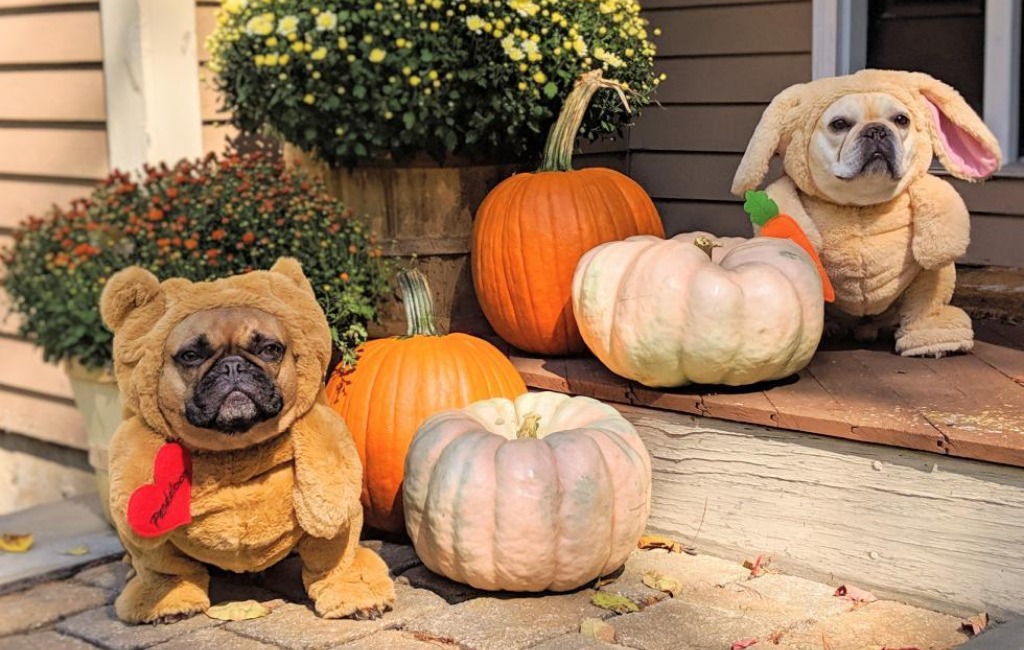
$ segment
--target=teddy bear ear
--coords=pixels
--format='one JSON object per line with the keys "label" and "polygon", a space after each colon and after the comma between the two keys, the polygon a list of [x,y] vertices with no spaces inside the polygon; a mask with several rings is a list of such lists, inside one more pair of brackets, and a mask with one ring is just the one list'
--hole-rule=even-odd
{"label": "teddy bear ear", "polygon": [[300,264],[295,258],[287,257],[282,257],[277,260],[270,270],[270,272],[286,276],[294,282],[301,288],[306,289],[311,295],[314,294],[311,284],[305,275]]}
{"label": "teddy bear ear", "polygon": [[100,311],[103,322],[111,331],[116,332],[133,311],[149,303],[160,295],[162,291],[159,281],[156,276],[141,267],[133,266],[124,269],[114,274],[106,283],[100,299]]}

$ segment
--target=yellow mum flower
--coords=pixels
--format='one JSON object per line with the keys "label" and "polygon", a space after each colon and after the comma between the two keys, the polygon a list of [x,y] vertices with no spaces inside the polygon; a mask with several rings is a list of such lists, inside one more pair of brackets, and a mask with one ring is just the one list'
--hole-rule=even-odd
{"label": "yellow mum flower", "polygon": [[275,47],[277,46],[279,41],[278,40],[275,36],[271,36],[265,40],[265,44],[269,47]]}
{"label": "yellow mum flower", "polygon": [[345,37],[339,37],[337,41],[338,49],[340,50],[344,50],[348,49],[349,45],[349,40]]}
{"label": "yellow mum flower", "polygon": [[267,12],[251,18],[247,21],[245,28],[246,33],[250,35],[267,36],[273,32],[275,24],[275,16],[272,12]]}
{"label": "yellow mum flower", "polygon": [[317,48],[310,54],[310,58],[315,61],[319,61],[325,59],[327,55],[327,50],[325,46],[321,46]]}
{"label": "yellow mum flower", "polygon": [[224,0],[222,7],[224,11],[230,14],[239,14],[248,4],[247,0]]}
{"label": "yellow mum flower", "polygon": [[308,93],[303,97],[303,101],[307,104],[311,105],[315,103],[316,99],[314,94],[310,93]]}
{"label": "yellow mum flower", "polygon": [[374,48],[370,53],[368,58],[370,62],[375,63],[380,63],[385,59],[387,54],[386,51],[380,48]]}
{"label": "yellow mum flower", "polygon": [[318,14],[315,21],[316,29],[319,31],[323,31],[334,30],[337,25],[337,17],[335,13],[331,12],[325,12]]}
{"label": "yellow mum flower", "polygon": [[277,28],[278,33],[283,36],[288,36],[296,33],[299,23],[298,17],[293,15],[282,17],[279,22]]}
{"label": "yellow mum flower", "polygon": [[546,82],[547,78],[545,74],[541,71],[537,71],[533,76],[533,80],[538,84],[542,84]]}
{"label": "yellow mum flower", "polygon": [[466,22],[467,28],[471,31],[475,33],[480,33],[484,27],[485,22],[480,16],[474,15],[466,17]]}
{"label": "yellow mum flower", "polygon": [[409,81],[408,79],[410,85],[415,87],[420,85],[422,81],[422,79],[418,76],[412,75],[414,76],[409,77]]}

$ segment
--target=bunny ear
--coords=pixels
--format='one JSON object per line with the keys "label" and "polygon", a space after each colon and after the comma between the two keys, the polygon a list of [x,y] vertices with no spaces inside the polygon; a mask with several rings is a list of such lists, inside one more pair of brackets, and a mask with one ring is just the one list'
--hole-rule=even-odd
{"label": "bunny ear", "polygon": [[775,97],[764,112],[748,144],[747,148],[733,179],[731,191],[734,195],[743,196],[746,191],[756,189],[765,178],[771,160],[779,148],[784,136],[789,135],[793,127],[792,118],[795,109],[799,106],[804,84],[796,84],[784,90]]}
{"label": "bunny ear", "polygon": [[924,73],[912,73],[912,78],[932,119],[931,135],[936,155],[943,166],[954,176],[963,180],[980,180],[992,175],[1000,168],[1002,154],[997,140],[979,117],[956,90]]}

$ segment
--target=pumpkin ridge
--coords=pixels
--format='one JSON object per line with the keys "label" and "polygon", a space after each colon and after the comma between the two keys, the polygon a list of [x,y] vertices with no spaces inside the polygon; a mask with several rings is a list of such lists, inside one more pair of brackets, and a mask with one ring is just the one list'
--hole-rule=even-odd
{"label": "pumpkin ridge", "polygon": [[[364,475],[368,490],[369,510],[366,514],[366,519],[375,527],[381,527],[380,522],[386,515],[380,518],[375,514],[385,512],[391,514],[392,509],[379,502],[379,492],[388,490],[387,468],[382,466],[382,461],[390,457],[392,450],[392,443],[399,429],[398,410],[384,405],[394,405],[402,389],[402,376],[400,372],[406,355],[405,350],[415,339],[395,340],[393,345],[385,347],[375,375],[367,394],[378,396],[371,403],[366,425],[383,421],[388,426],[382,427],[383,431],[367,431],[366,458],[364,462]],[[378,382],[383,377],[391,383],[378,387]],[[386,415],[382,418],[377,408],[383,408]],[[382,394],[387,394],[388,398],[380,399]],[[371,438],[374,444],[371,452],[370,444]],[[379,476],[382,472],[386,476]]]}
{"label": "pumpkin ridge", "polygon": [[[518,245],[522,235],[522,205],[531,194],[530,189],[533,177],[523,176],[524,180],[516,184],[505,203],[505,213],[502,219],[501,256],[508,261],[499,266],[503,271],[502,287],[506,295],[502,310],[514,328],[510,331],[506,329],[503,318],[501,324],[505,332],[502,336],[517,346],[521,344],[519,337],[524,325],[532,330],[533,326],[529,319],[521,318],[520,309],[525,308],[517,300],[512,290],[519,275],[519,281],[528,276],[531,268],[525,261],[526,247]],[[532,292],[527,291],[524,296],[530,305],[530,310],[534,308]],[[518,260],[513,260],[512,257],[516,249],[520,250]],[[530,331],[527,336],[536,336],[536,331]],[[511,244],[514,236],[517,245]]]}

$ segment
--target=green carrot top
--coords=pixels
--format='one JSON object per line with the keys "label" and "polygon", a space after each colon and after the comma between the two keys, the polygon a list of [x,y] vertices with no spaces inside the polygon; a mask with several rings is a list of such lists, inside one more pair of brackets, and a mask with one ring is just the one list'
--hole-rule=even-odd
{"label": "green carrot top", "polygon": [[752,223],[759,226],[763,226],[774,217],[778,216],[779,212],[779,208],[776,202],[771,199],[765,191],[747,191],[745,194],[745,201],[743,205],[744,210],[749,216]]}

